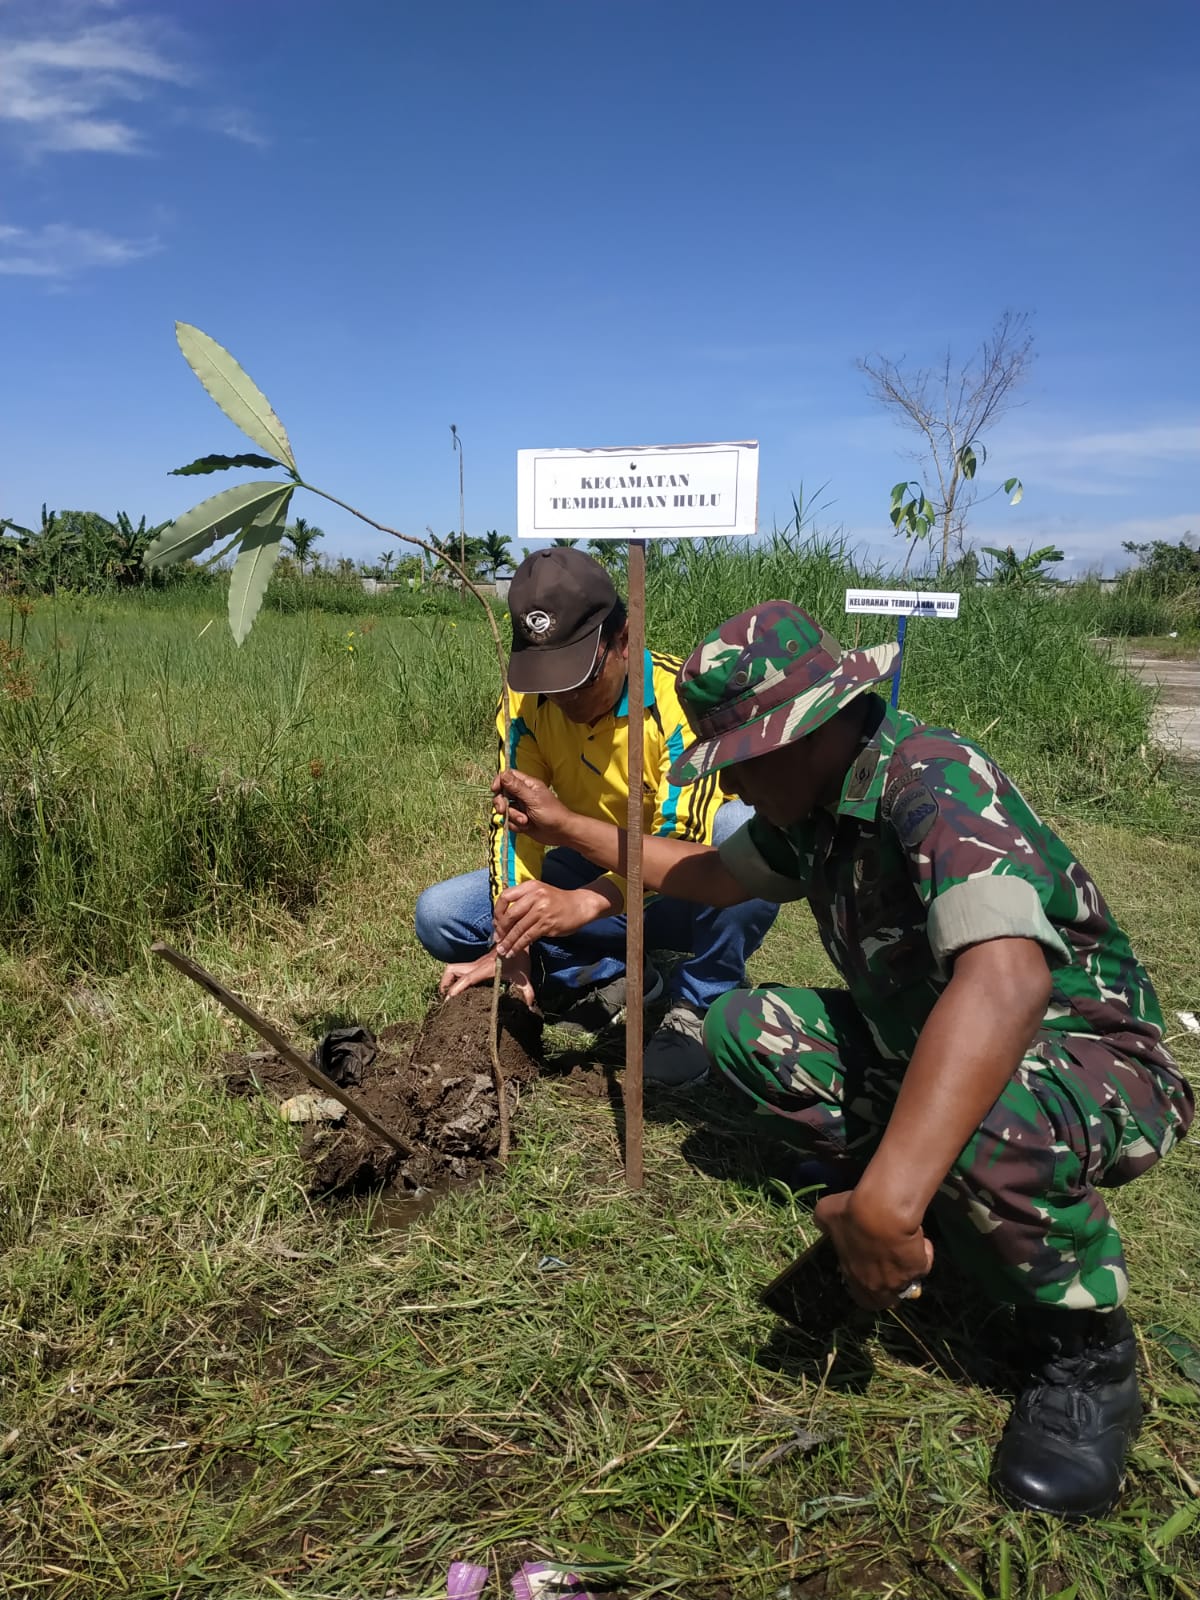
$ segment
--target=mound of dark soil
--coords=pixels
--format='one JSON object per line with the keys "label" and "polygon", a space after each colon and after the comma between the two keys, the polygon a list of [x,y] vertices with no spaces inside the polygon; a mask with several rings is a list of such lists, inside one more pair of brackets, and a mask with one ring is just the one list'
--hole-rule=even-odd
{"label": "mound of dark soil", "polygon": [[[499,1142],[499,1118],[489,1055],[491,990],[483,986],[433,1006],[418,1033],[404,1023],[384,1030],[377,1040],[365,1028],[341,1030],[323,1040],[314,1053],[313,1061],[388,1129],[415,1148],[412,1157],[403,1158],[349,1114],[338,1124],[312,1124],[305,1133],[300,1153],[310,1166],[309,1190],[314,1195],[352,1192],[389,1183],[422,1189],[479,1175],[496,1158]],[[520,1088],[537,1074],[541,1051],[541,1019],[505,996],[500,1007],[500,1056],[511,1117],[516,1110]],[[269,1051],[226,1059],[226,1086],[231,1094],[247,1095],[262,1091],[277,1105],[294,1096],[318,1094],[293,1068]]]}

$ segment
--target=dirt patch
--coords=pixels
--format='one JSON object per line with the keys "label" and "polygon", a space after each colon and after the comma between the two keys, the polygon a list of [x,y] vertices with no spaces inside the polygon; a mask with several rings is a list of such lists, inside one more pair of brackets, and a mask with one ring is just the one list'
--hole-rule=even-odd
{"label": "dirt patch", "polygon": [[610,1097],[613,1091],[611,1076],[602,1063],[577,1063],[556,1079],[557,1084],[566,1092],[578,1098],[588,1100]]}
{"label": "dirt patch", "polygon": [[907,1594],[913,1592],[914,1569],[903,1556],[893,1557],[882,1554],[869,1554],[824,1567],[801,1578],[795,1579],[787,1586],[794,1600],[850,1600],[853,1596],[864,1600],[884,1594]]}
{"label": "dirt patch", "polygon": [[[383,1030],[377,1040],[364,1028],[339,1030],[316,1047],[314,1061],[391,1131],[415,1148],[407,1160],[349,1115],[336,1124],[319,1123],[306,1129],[299,1152],[310,1167],[309,1190],[314,1196],[353,1193],[390,1184],[407,1190],[426,1189],[471,1179],[487,1170],[499,1151],[499,1117],[489,1057],[491,989],[479,987],[433,1007],[419,1031],[403,1024]],[[500,1058],[506,1081],[510,1115],[516,1112],[520,1089],[537,1075],[541,1051],[541,1020],[518,1002],[503,998],[500,1010]],[[234,1095],[264,1094],[276,1104],[314,1092],[305,1079],[271,1052],[226,1058],[226,1088]]]}

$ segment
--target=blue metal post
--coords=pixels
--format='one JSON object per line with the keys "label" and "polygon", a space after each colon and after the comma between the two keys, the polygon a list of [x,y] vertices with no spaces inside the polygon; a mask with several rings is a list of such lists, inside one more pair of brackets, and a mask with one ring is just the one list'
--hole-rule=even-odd
{"label": "blue metal post", "polygon": [[897,708],[899,695],[903,660],[903,655],[908,617],[902,614],[898,619],[897,626],[897,642],[899,649],[893,680],[891,699],[891,705],[893,709]]}

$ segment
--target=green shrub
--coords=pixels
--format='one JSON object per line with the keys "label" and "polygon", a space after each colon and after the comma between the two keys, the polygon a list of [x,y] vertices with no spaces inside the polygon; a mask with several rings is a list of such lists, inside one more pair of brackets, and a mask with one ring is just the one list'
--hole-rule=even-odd
{"label": "green shrub", "polygon": [[[498,679],[493,644],[474,600],[442,586],[411,596],[369,598],[356,586],[297,576],[285,592],[322,601],[284,615],[269,606],[240,650],[228,638],[218,584],[97,598],[70,596],[12,608],[0,659],[0,939],[17,948],[45,950],[76,966],[121,965],[163,931],[228,925],[264,902],[301,912],[342,861],[385,836],[407,851],[422,848],[432,784],[472,790],[484,814]],[[1152,696],[1095,647],[1098,594],[965,586],[959,621],[914,621],[907,634],[902,705],[981,741],[1043,809],[1083,812],[1184,831],[1195,826],[1194,799],[1173,780],[1149,738]],[[750,546],[712,540],[653,550],[648,565],[648,637],[654,647],[684,655],[717,622],[766,598],[794,599],[852,647],[892,637],[889,619],[845,617],[844,589],[887,578],[856,563],[843,544],[790,532]]]}
{"label": "green shrub", "polygon": [[404,584],[382,594],[366,594],[359,579],[347,580],[319,574],[304,576],[282,573],[272,578],[264,603],[266,608],[283,614],[322,613],[344,616],[424,616],[469,617],[478,611],[478,600],[449,583],[427,583],[411,590]]}
{"label": "green shrub", "polygon": [[[1171,822],[1176,806],[1149,734],[1154,695],[1114,665],[1095,646],[1095,611],[1090,604],[1072,604],[1058,588],[963,586],[960,616],[956,622],[915,620],[908,628],[900,703],[915,714],[979,740],[1047,808],[1069,808]],[[767,598],[789,599],[805,607],[847,646],[875,644],[894,636],[895,623],[883,617],[847,618],[843,607],[846,588],[881,585],[918,587],[920,575],[902,579],[856,561],[843,542],[791,532],[758,542],[698,541],[648,566],[647,633],[654,647],[683,654],[722,620]]]}

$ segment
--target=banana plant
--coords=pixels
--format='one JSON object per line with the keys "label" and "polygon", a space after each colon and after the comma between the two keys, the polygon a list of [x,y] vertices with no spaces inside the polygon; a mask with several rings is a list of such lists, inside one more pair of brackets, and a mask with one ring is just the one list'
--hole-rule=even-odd
{"label": "banana plant", "polygon": [[1064,550],[1051,545],[1035,549],[1031,548],[1024,557],[1018,557],[1013,547],[981,547],[985,553],[993,557],[992,582],[1003,587],[1029,587],[1057,583],[1057,579],[1046,570],[1047,566],[1065,560]]}

